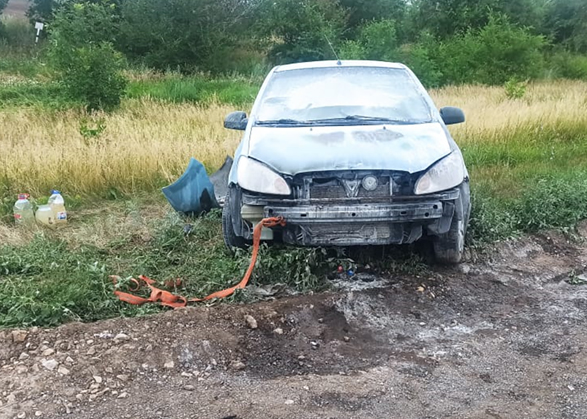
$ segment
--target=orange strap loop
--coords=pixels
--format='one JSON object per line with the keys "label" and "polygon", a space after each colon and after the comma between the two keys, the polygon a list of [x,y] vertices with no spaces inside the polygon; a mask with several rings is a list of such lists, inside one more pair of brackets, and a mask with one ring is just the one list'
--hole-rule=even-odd
{"label": "orange strap loop", "polygon": [[[174,308],[186,307],[189,302],[199,302],[211,300],[217,298],[224,298],[230,296],[238,289],[244,289],[250,280],[257,260],[261,239],[262,229],[286,225],[286,220],[282,217],[264,218],[255,228],[253,234],[253,249],[250,264],[241,282],[233,287],[213,293],[203,298],[196,298],[188,299],[182,296],[175,295],[168,291],[162,290],[154,286],[155,281],[145,276],[141,275],[138,280],[133,278],[130,280],[137,285],[130,291],[138,291],[143,281],[151,290],[151,295],[147,298],[145,298],[121,291],[115,290],[114,293],[121,301],[136,305],[158,302],[162,305]],[[116,276],[110,276],[115,285],[121,277]],[[180,280],[171,283],[181,284]]]}

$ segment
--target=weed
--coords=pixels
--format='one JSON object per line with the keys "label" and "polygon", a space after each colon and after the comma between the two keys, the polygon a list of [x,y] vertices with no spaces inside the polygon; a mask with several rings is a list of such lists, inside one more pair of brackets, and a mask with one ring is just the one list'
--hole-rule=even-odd
{"label": "weed", "polygon": [[92,119],[88,117],[85,117],[80,120],[80,134],[87,140],[95,139],[99,137],[103,133],[106,128],[105,120],[102,118]]}
{"label": "weed", "polygon": [[505,92],[508,99],[522,99],[526,94],[528,84],[529,80],[521,82],[516,79],[509,79],[504,85]]}

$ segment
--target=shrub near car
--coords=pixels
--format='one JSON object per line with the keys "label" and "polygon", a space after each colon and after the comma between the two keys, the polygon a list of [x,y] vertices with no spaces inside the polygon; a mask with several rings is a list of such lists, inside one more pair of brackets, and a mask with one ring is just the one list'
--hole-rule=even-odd
{"label": "shrub near car", "polygon": [[283,216],[287,222],[286,228],[264,229],[262,238],[268,241],[277,240],[292,244],[308,246],[342,246],[398,244],[411,243],[424,238],[432,240],[437,261],[445,263],[461,262],[470,210],[469,178],[461,152],[445,126],[465,122],[461,109],[448,107],[438,110],[417,77],[405,65],[370,61],[327,61],[279,66],[273,69],[266,78],[248,118],[244,112],[233,112],[225,119],[225,128],[245,131],[236,153],[229,177],[229,185],[223,212],[223,232],[228,248],[242,247],[251,241],[254,226],[265,217]]}

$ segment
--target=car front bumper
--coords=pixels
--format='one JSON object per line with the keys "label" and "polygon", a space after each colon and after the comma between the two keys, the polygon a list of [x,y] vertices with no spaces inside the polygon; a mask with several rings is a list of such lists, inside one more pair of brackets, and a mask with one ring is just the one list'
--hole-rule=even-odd
{"label": "car front bumper", "polygon": [[329,200],[277,200],[273,199],[261,200],[255,197],[243,196],[243,203],[250,205],[263,205],[263,216],[268,217],[283,216],[288,224],[282,230],[283,241],[287,243],[310,246],[335,246],[378,245],[412,243],[421,238],[424,232],[431,235],[437,235],[447,232],[455,212],[455,203],[460,196],[458,188],[446,192],[427,196],[395,197],[386,202],[359,202],[351,199],[333,202]]}

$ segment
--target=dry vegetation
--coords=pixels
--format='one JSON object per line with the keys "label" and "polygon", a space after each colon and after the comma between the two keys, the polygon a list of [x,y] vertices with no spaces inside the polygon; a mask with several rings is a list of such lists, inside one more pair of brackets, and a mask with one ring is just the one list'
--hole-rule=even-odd
{"label": "dry vegetation", "polygon": [[[184,169],[191,155],[201,160],[210,171],[217,168],[227,155],[232,155],[239,141],[240,133],[225,130],[222,126],[223,117],[234,108],[227,105],[202,106],[190,104],[172,104],[160,101],[144,99],[126,101],[123,109],[113,114],[88,116],[76,111],[59,112],[27,108],[7,109],[0,114],[0,184],[6,192],[26,191],[36,196],[46,195],[51,188],[58,187],[70,195],[93,196],[104,196],[109,193],[134,193],[154,190],[174,180]],[[487,158],[485,146],[515,148],[529,148],[537,139],[531,134],[536,131],[569,127],[583,128],[587,126],[587,82],[556,82],[531,85],[525,97],[519,100],[507,100],[503,88],[469,86],[444,88],[431,93],[439,106],[449,105],[460,106],[465,110],[468,119],[465,125],[451,128],[458,143],[466,149],[472,150],[471,163],[474,169],[480,159]],[[104,131],[93,135],[89,132],[102,124]],[[524,138],[513,138],[521,129],[527,134]],[[482,154],[477,146],[485,147]]]}
{"label": "dry vegetation", "polygon": [[450,129],[457,138],[460,145],[466,145],[474,143],[481,138],[485,141],[499,141],[508,136],[502,135],[506,132],[534,125],[538,127],[549,125],[587,123],[587,82],[573,81],[554,81],[549,83],[543,82],[530,85],[525,96],[518,100],[507,99],[503,87],[464,86],[448,87],[434,91],[432,95],[438,107],[447,106],[457,106],[464,109],[467,117],[467,123]]}
{"label": "dry vegetation", "polygon": [[[75,111],[59,112],[49,112],[23,108],[0,112],[0,146],[2,150],[0,157],[0,183],[6,183],[11,191],[22,190],[37,196],[46,195],[49,189],[57,186],[70,195],[102,195],[110,190],[127,193],[152,190],[173,180],[184,170],[191,156],[195,156],[210,168],[218,167],[227,155],[232,155],[239,141],[239,134],[224,130],[222,124],[224,116],[232,109],[227,106],[213,105],[207,107],[185,104],[168,104],[161,102],[144,100],[127,102],[123,109],[111,115],[95,115],[90,118]],[[80,127],[95,129],[101,122],[105,128],[103,132],[94,136],[80,133]]]}

